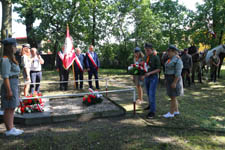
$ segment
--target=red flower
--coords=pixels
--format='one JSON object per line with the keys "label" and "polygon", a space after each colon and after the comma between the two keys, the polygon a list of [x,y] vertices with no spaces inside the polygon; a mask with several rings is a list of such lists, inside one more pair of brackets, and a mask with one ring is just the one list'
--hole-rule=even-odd
{"label": "red flower", "polygon": [[83,97],[83,101],[87,100],[86,99],[86,97]]}
{"label": "red flower", "polygon": [[95,98],[95,96],[93,95],[89,95],[90,98]]}
{"label": "red flower", "polygon": [[132,64],[133,67],[136,67],[136,64]]}
{"label": "red flower", "polygon": [[28,103],[31,104],[32,102],[31,98],[30,100],[29,98]]}
{"label": "red flower", "polygon": [[21,113],[24,113],[24,107],[21,107]]}
{"label": "red flower", "polygon": [[90,102],[91,104],[91,98],[89,97],[87,99],[89,104]]}

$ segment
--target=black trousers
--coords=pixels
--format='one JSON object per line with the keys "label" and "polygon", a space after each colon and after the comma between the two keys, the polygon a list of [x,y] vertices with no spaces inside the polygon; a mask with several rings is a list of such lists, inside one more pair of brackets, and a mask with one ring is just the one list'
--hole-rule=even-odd
{"label": "black trousers", "polygon": [[211,77],[211,81],[212,81],[216,82],[217,74],[217,67],[213,66],[212,68],[211,66],[211,73],[210,71]]}
{"label": "black trousers", "polygon": [[[68,71],[64,69],[60,70],[59,71],[60,81],[68,81],[69,75],[69,71]],[[60,83],[60,90],[67,90],[68,86],[68,82],[64,82],[66,83]]]}
{"label": "black trousers", "polygon": [[[188,69],[182,69],[182,75],[183,85],[185,88],[185,82],[187,79],[188,83],[188,85],[189,87],[191,83],[190,74],[190,70]],[[186,76],[186,80],[185,79]]]}
{"label": "black trousers", "polygon": [[[91,80],[93,75],[95,76],[95,79],[98,79],[98,71],[96,70],[90,70],[88,73],[88,79]],[[99,89],[99,81],[97,80],[95,81],[96,85],[96,88]],[[92,83],[92,81],[89,81],[89,88],[93,88]]]}
{"label": "black trousers", "polygon": [[[76,88],[78,88],[78,77],[79,79],[79,80],[83,80],[83,72],[81,71],[75,71],[75,80],[77,81],[76,84]],[[83,89],[83,81],[80,81],[80,89]]]}

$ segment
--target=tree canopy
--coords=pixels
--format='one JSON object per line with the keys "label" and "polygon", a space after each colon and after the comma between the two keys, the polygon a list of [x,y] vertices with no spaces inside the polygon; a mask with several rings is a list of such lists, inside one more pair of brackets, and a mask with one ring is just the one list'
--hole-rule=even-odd
{"label": "tree canopy", "polygon": [[[45,45],[42,49],[51,49],[55,54],[61,47],[65,38],[66,26],[68,25],[70,29],[70,33],[74,40],[74,45],[79,47],[86,51],[89,44],[95,45],[105,65],[106,64],[124,66],[130,63],[133,57],[133,50],[136,45],[142,48],[145,42],[151,42],[158,51],[163,51],[167,48],[168,44],[175,44],[181,49],[189,46],[193,44],[197,45],[202,44],[208,45],[211,47],[224,43],[225,15],[225,0],[205,0],[204,4],[198,4],[195,12],[178,3],[178,0],[160,0],[153,2],[146,0],[43,0],[1,0],[4,9],[10,7],[10,5],[6,5],[6,1],[16,4],[14,9],[19,15],[21,19],[18,20],[26,26],[28,42],[36,48],[41,41],[47,41]],[[2,26],[2,37],[4,37],[5,29],[10,27]],[[8,25],[9,23],[4,14],[3,22]],[[35,20],[41,23],[38,26],[34,27]],[[7,15],[10,16],[9,12]]]}

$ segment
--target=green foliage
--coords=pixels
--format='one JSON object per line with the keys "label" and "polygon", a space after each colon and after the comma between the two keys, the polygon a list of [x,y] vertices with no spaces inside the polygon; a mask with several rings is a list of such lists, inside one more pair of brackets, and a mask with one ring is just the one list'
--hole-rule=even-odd
{"label": "green foliage", "polygon": [[[28,40],[31,39],[31,42],[38,43],[41,41],[46,41],[44,45],[43,50],[51,49],[55,55],[61,48],[65,39],[66,27],[68,23],[71,35],[73,38],[75,47],[79,46],[86,53],[89,44],[96,45],[96,50],[99,54],[103,67],[126,68],[133,60],[133,51],[134,47],[139,46],[143,50],[144,43],[149,42],[153,44],[154,48],[158,51],[163,51],[167,48],[168,44],[175,44],[181,49],[189,46],[192,44],[207,44],[213,47],[224,42],[224,34],[225,15],[224,10],[225,0],[214,0],[210,1],[206,0],[204,4],[198,5],[197,12],[190,11],[184,6],[179,4],[177,0],[159,0],[153,3],[148,0],[47,0],[43,1],[39,0],[12,0],[17,4],[15,10],[21,18],[19,21],[23,23],[27,26]],[[213,38],[209,32],[210,30],[216,32],[216,38]],[[41,23],[36,27],[33,26],[35,21],[39,21]]]}
{"label": "green foliage", "polygon": [[151,5],[154,14],[158,17],[160,25],[159,32],[162,32],[162,35],[158,37],[160,38],[158,39],[163,39],[161,45],[164,45],[164,50],[168,44],[168,43],[180,45],[178,46],[182,48],[187,47],[187,45],[191,42],[187,40],[189,35],[187,31],[187,23],[190,19],[189,16],[189,12],[185,6],[178,4],[178,0],[174,1],[170,0],[161,0]]}
{"label": "green foliage", "polygon": [[[210,0],[205,0],[205,3],[197,6],[197,10],[196,14],[192,13],[192,19],[190,22],[190,31],[192,32],[192,36],[191,37],[193,41],[193,43],[197,44],[202,43],[214,47],[223,43],[224,43],[225,25],[224,27],[225,21],[225,9],[224,11],[225,1],[223,0],[214,0],[208,1]],[[216,37],[212,37],[214,36],[209,32],[213,32],[212,31],[216,34]]]}

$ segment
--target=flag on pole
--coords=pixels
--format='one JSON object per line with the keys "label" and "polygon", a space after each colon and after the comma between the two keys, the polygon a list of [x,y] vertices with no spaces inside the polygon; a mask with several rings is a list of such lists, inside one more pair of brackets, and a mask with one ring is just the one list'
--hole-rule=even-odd
{"label": "flag on pole", "polygon": [[73,42],[72,38],[69,33],[69,28],[67,25],[67,32],[65,41],[64,45],[64,49],[63,53],[59,52],[59,55],[62,60],[63,64],[63,66],[67,71],[69,68],[73,63],[73,60],[74,62],[76,56],[74,51]]}

